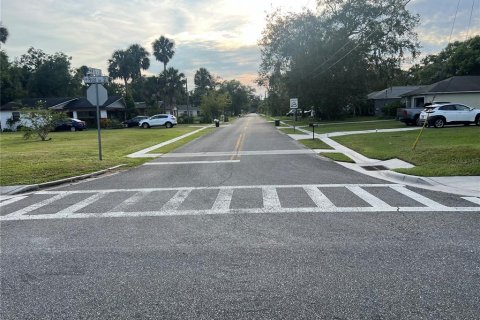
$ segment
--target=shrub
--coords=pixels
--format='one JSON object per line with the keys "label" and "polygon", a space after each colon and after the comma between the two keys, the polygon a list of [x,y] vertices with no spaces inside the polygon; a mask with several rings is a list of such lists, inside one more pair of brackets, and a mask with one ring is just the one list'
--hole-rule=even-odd
{"label": "shrub", "polygon": [[396,110],[399,108],[404,108],[405,106],[400,102],[393,102],[382,107],[381,110],[384,116],[392,117],[396,117]]}

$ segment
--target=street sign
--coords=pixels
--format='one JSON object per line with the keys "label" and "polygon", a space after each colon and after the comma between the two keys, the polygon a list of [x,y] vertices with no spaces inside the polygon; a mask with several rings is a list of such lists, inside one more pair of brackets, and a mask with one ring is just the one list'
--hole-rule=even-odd
{"label": "street sign", "polygon": [[108,76],[87,76],[83,78],[84,83],[88,84],[99,83],[104,83],[108,82],[109,78]]}
{"label": "street sign", "polygon": [[293,109],[297,109],[298,107],[298,98],[291,98],[290,101],[290,108]]}
{"label": "street sign", "polygon": [[96,85],[90,85],[88,89],[87,90],[87,99],[93,106],[97,105],[97,95],[96,88],[94,87],[98,86],[98,105],[102,105],[106,102],[108,98],[108,94],[106,89],[103,85],[99,84],[94,84]]}
{"label": "street sign", "polygon": [[102,72],[101,69],[94,68],[90,68],[89,66],[87,73],[87,76],[92,76],[96,77],[98,76],[102,76]]}

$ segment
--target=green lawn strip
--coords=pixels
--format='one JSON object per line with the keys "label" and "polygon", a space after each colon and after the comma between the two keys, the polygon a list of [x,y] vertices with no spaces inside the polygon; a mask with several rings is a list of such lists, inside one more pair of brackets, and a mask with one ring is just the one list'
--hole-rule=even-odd
{"label": "green lawn strip", "polygon": [[376,133],[336,137],[332,139],[368,157],[383,160],[398,158],[413,164],[415,168],[394,170],[402,173],[420,176],[455,176],[480,175],[480,128],[476,126],[463,127],[450,127],[442,129],[429,128],[424,131],[415,150],[412,147],[420,131],[395,132],[387,133]]}
{"label": "green lawn strip", "polygon": [[149,152],[154,154],[157,153],[167,153],[172,151],[182,146],[187,143],[200,137],[216,130],[217,129],[213,127],[201,131],[189,136],[177,141],[162,147]]}
{"label": "green lawn strip", "polygon": [[[381,129],[402,128],[406,128],[405,124],[399,121],[393,120],[378,120],[380,121],[370,122],[344,123],[340,124],[337,123],[333,124],[326,124],[319,122],[319,126],[315,128],[315,133],[321,134],[325,133],[338,132],[348,131],[371,130]],[[312,127],[306,127],[307,130],[312,131]]]}
{"label": "green lawn strip", "polygon": [[281,129],[278,129],[281,131],[286,134],[305,134],[304,132],[300,131],[297,129],[294,130],[293,128],[285,128]]}
{"label": "green lawn strip", "polygon": [[354,163],[354,162],[351,158],[344,154],[340,152],[322,152],[319,154],[335,161],[345,162]]}
{"label": "green lawn strip", "polygon": [[299,140],[296,140],[300,143],[311,149],[331,149],[333,148],[319,139],[313,139],[315,140],[309,139],[303,139]]}
{"label": "green lawn strip", "polygon": [[97,130],[91,130],[76,132],[51,132],[51,141],[29,140],[24,140],[21,133],[0,133],[0,185],[35,184],[79,175],[93,172],[121,164],[129,166],[136,166],[150,160],[146,158],[131,159],[125,156],[129,154],[198,129],[198,128],[180,125],[171,129],[161,128],[144,129],[138,128],[111,130],[102,130],[101,134],[102,140],[102,149],[103,161],[98,160]]}

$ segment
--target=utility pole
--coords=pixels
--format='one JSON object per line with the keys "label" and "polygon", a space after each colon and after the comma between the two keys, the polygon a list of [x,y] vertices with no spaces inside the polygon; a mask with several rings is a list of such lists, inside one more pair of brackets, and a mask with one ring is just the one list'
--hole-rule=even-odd
{"label": "utility pole", "polygon": [[189,109],[189,99],[188,84],[188,78],[186,78],[186,86],[187,102],[187,123],[189,123],[189,116],[190,118]]}

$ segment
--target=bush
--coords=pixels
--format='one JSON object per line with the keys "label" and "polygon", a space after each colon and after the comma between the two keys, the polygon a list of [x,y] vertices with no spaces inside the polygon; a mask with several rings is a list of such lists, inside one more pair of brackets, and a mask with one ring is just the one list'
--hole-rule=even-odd
{"label": "bush", "polygon": [[107,128],[112,129],[123,129],[124,127],[122,123],[119,120],[115,119],[108,119],[110,120],[107,126]]}
{"label": "bush", "polygon": [[384,116],[391,117],[396,117],[397,112],[396,112],[398,108],[404,108],[405,106],[400,102],[394,102],[389,104],[388,104],[381,108],[381,110]]}

